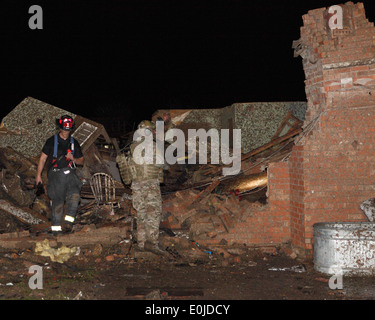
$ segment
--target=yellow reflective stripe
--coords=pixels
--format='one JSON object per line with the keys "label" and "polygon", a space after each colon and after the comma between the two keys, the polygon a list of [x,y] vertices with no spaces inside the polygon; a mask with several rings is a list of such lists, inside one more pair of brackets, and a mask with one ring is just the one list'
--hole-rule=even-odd
{"label": "yellow reflective stripe", "polygon": [[51,230],[54,231],[62,231],[62,230],[61,226],[51,226]]}
{"label": "yellow reflective stripe", "polygon": [[74,222],[75,218],[71,216],[67,216],[69,215],[65,216],[65,221],[72,222]]}

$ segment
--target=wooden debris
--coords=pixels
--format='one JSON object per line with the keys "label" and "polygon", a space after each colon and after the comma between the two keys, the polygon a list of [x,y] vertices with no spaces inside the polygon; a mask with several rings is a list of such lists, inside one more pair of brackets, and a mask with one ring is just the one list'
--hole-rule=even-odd
{"label": "wooden debris", "polygon": [[207,240],[212,239],[223,234],[235,232],[237,225],[253,215],[251,214],[257,211],[264,205],[258,202],[253,203],[243,199],[234,193],[220,195],[212,192],[202,198],[202,192],[198,193],[192,190],[178,191],[174,196],[163,202],[163,214],[168,214],[167,218],[170,226],[173,231],[180,229],[185,231],[189,235],[189,239],[200,240]]}
{"label": "wooden debris", "polygon": [[37,167],[37,163],[32,159],[27,158],[17,151],[10,147],[0,148],[0,163],[6,168],[9,173],[13,174],[16,172],[24,174],[26,176],[30,176],[35,177]]}
{"label": "wooden debris", "polygon": [[1,198],[0,203],[0,209],[1,209],[14,216],[22,222],[34,225],[40,224],[47,221],[47,219],[31,210],[27,208],[22,208],[22,209],[13,205],[8,201]]}
{"label": "wooden debris", "polygon": [[[286,154],[291,152],[291,147],[286,148],[286,146],[292,146],[293,142],[292,138],[302,132],[301,121],[291,115],[286,118],[286,122],[281,125],[280,132],[287,124],[291,125],[287,121],[291,119],[295,121],[294,122],[287,133],[280,137],[275,135],[274,139],[267,143],[241,156],[241,162],[243,162],[253,158],[253,157],[264,158],[263,153],[272,148],[277,146],[281,144],[286,145],[276,154],[272,155],[272,160],[277,161],[284,157]],[[198,170],[193,173],[192,181],[195,183],[203,183],[207,182],[215,177],[219,176],[223,169],[224,165],[217,165],[208,164],[200,166]]]}
{"label": "wooden debris", "polygon": [[243,155],[242,154],[241,161],[242,161],[257,154],[270,148],[277,145],[278,144],[287,140],[294,136],[300,134],[298,133],[302,132],[302,128],[300,127],[293,130],[282,136],[275,139],[264,145],[259,147],[252,151]]}
{"label": "wooden debris", "polygon": [[20,206],[28,206],[32,204],[33,200],[28,192],[24,191],[21,186],[21,177],[17,174],[11,174],[4,168],[0,173],[0,188],[14,201]]}
{"label": "wooden debris", "polygon": [[208,195],[220,184],[220,180],[218,179],[214,179],[214,180],[207,188],[202,191],[194,198],[192,202],[187,208],[188,210],[192,208],[196,202],[197,202],[201,199]]}
{"label": "wooden debris", "polygon": [[[288,133],[288,132],[302,126],[303,122],[294,116],[293,115],[291,110],[290,110],[282,122],[274,135],[272,139],[273,140],[279,137],[282,132]],[[285,132],[285,128],[287,128],[287,131]]]}

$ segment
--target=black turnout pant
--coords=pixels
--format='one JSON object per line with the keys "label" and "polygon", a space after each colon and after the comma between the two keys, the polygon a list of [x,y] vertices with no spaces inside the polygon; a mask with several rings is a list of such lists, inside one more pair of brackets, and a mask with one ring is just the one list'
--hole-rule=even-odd
{"label": "black turnout pant", "polygon": [[[61,169],[50,169],[47,174],[48,178],[48,184],[47,189],[48,195],[52,201],[52,217],[51,226],[61,226],[64,212],[64,205],[65,209],[66,220],[71,222],[74,221],[77,211],[80,199],[80,193],[82,185],[82,182],[76,174],[75,169],[69,168],[65,168]],[[68,220],[67,217],[71,218]]]}

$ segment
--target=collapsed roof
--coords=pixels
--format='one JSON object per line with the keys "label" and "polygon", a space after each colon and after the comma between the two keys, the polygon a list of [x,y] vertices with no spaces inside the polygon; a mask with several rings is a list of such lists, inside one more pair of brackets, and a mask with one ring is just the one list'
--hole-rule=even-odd
{"label": "collapsed roof", "polygon": [[[154,113],[153,121],[160,117],[165,113],[169,113],[171,117],[171,122],[178,128],[185,132],[189,129],[196,129],[200,128],[208,130],[214,128],[218,130],[223,129],[241,129],[241,144],[243,153],[249,152],[271,141],[287,116],[289,114],[299,121],[304,121],[306,111],[307,103],[303,101],[292,101],[288,102],[266,102],[236,103],[220,109],[183,109],[167,110],[161,109]],[[281,136],[285,131],[279,133]]]}
{"label": "collapsed roof", "polygon": [[31,97],[27,97],[20,103],[6,116],[3,119],[0,126],[0,132],[1,136],[0,143],[0,148],[11,147],[26,157],[38,157],[45,142],[49,137],[56,133],[55,119],[59,118],[63,115],[70,115],[74,120],[76,124],[76,129],[73,134],[81,146],[84,153],[101,134],[108,144],[114,143],[108,135],[103,125],[60,108],[54,106]]}

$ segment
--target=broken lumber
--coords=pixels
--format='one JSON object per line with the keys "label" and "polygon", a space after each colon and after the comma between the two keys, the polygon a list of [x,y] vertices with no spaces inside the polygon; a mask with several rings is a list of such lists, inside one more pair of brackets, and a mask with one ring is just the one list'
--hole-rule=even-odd
{"label": "broken lumber", "polygon": [[289,126],[289,128],[286,133],[290,132],[290,131],[295,129],[298,127],[302,126],[303,122],[294,116],[293,115],[291,110],[290,110],[280,125],[272,139],[273,140],[279,137],[282,131]]}
{"label": "broken lumber", "polygon": [[32,159],[27,158],[17,151],[10,147],[6,147],[4,148],[0,148],[0,161],[7,170],[12,174],[16,172],[22,173],[26,176],[35,177],[36,173],[37,165]]}
{"label": "broken lumber", "polygon": [[219,212],[217,216],[218,216],[227,233],[231,232],[230,231],[230,229],[232,229],[234,225],[234,223],[231,216],[228,212],[222,212],[224,211],[220,212]]}
{"label": "broken lumber", "polygon": [[193,208],[194,204],[199,201],[203,198],[208,195],[220,184],[220,180],[218,179],[214,179],[210,185],[199,193],[193,200],[191,204],[188,206],[187,207],[188,210]]}
{"label": "broken lumber", "polygon": [[9,201],[3,199],[1,200],[0,201],[0,209],[14,216],[22,222],[34,225],[40,224],[44,222],[47,222],[47,219],[27,208],[23,208],[23,209],[17,207],[10,203]]}
{"label": "broken lumber", "polygon": [[[256,155],[281,143],[299,134],[303,129],[299,127],[290,131],[286,134],[282,136],[272,140],[268,143],[257,148],[241,156],[241,161],[243,161]],[[211,167],[213,166],[207,167],[209,165],[204,165],[204,166],[198,170],[202,173],[200,174],[205,176],[218,174],[222,169],[223,166],[219,166]]]}
{"label": "broken lumber", "polygon": [[[52,240],[66,246],[83,246],[96,245],[99,243],[102,245],[113,245],[117,244],[126,237],[127,233],[131,228],[128,226],[118,226],[114,224],[110,226],[98,228],[94,225],[87,225],[80,230],[72,233],[58,235],[57,237]],[[0,247],[3,248],[15,249],[34,248],[37,241],[42,241],[46,238],[51,237],[47,234],[43,234],[37,235],[31,234],[29,230],[26,231],[9,233],[5,234],[0,234]],[[45,228],[46,224],[35,226],[38,228],[42,226]],[[31,229],[36,229],[33,225]],[[33,232],[37,230],[32,230]]]}
{"label": "broken lumber", "polygon": [[275,139],[264,145],[257,148],[250,152],[243,155],[242,154],[241,161],[242,161],[257,154],[270,148],[302,132],[303,129],[300,127],[296,129],[295,129],[280,137]]}

